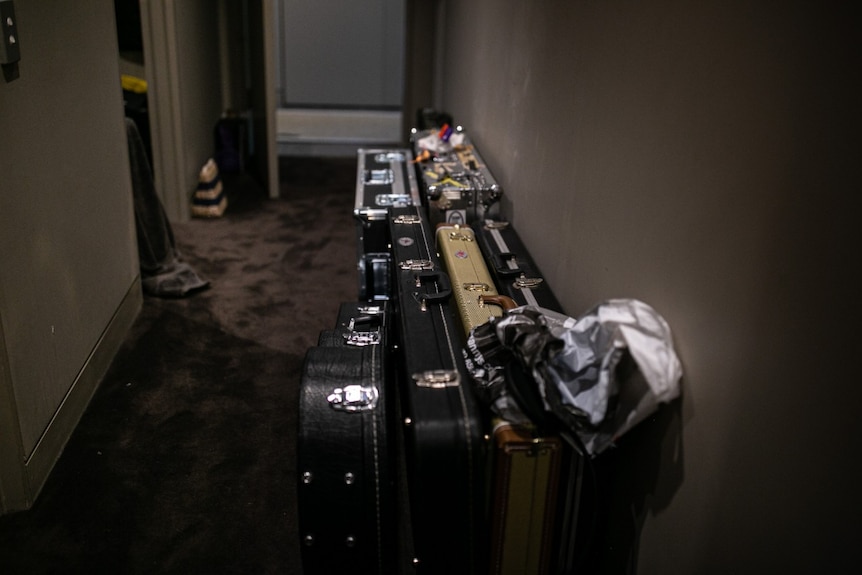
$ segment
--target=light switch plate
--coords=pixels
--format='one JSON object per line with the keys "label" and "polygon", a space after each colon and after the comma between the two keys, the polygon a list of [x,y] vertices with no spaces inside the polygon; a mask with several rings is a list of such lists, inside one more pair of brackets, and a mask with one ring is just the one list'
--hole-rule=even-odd
{"label": "light switch plate", "polygon": [[11,0],[0,0],[0,33],[2,33],[2,38],[0,38],[0,64],[6,65],[20,61],[20,46],[18,34],[18,28],[14,10],[14,2]]}

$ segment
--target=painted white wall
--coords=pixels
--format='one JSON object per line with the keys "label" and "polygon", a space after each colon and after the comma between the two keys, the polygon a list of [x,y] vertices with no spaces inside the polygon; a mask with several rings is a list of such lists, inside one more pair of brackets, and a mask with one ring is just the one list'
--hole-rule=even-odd
{"label": "painted white wall", "polygon": [[620,452],[614,496],[629,507],[613,511],[609,541],[622,542],[631,531],[628,548],[607,549],[606,573],[624,572],[628,558],[640,574],[837,572],[852,559],[862,530],[859,464],[855,462],[862,435],[856,365],[861,339],[854,331],[860,312],[854,281],[859,241],[852,195],[858,193],[860,53],[849,6],[835,2],[551,2],[472,0],[446,3],[443,108],[468,129],[506,192],[505,208],[569,313],[576,316],[601,300],[614,297],[638,298],[654,306],[670,323],[685,371],[684,398],[672,415],[638,429]]}

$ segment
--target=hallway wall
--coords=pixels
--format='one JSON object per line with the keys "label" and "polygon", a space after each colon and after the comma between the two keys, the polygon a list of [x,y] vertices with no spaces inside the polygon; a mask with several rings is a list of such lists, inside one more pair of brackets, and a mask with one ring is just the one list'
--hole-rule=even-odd
{"label": "hallway wall", "polygon": [[15,3],[20,51],[17,80],[0,79],[0,513],[28,506],[40,489],[141,304],[137,250],[113,4],[107,0],[80,5],[56,0]]}
{"label": "hallway wall", "polygon": [[625,297],[647,301],[669,321],[685,371],[682,402],[621,441],[613,490],[616,502],[604,543],[604,573],[676,574],[836,572],[853,557],[861,529],[860,466],[853,464],[862,432],[856,410],[860,396],[855,364],[860,338],[849,330],[860,312],[851,277],[860,235],[852,227],[851,194],[858,191],[860,53],[849,8],[837,2],[591,2],[533,2],[473,0],[445,3],[443,107],[467,128],[506,192],[504,207],[570,314],[578,315],[604,298]]}

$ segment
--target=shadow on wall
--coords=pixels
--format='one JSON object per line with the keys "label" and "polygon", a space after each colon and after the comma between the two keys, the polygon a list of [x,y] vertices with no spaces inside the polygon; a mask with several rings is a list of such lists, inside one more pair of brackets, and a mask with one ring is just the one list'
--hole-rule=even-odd
{"label": "shadow on wall", "polygon": [[587,547],[591,549],[584,572],[609,575],[635,575],[638,567],[640,536],[647,514],[656,515],[669,506],[683,480],[684,460],[682,425],[682,397],[668,404],[661,405],[654,415],[641,423],[618,441],[617,447],[601,454],[594,459],[595,481],[594,501],[596,514],[592,515],[587,511],[584,515],[594,518],[593,538]]}

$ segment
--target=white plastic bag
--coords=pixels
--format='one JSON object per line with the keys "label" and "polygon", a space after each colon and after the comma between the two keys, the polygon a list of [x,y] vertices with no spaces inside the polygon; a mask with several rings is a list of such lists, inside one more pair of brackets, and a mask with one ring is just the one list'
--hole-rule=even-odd
{"label": "white plastic bag", "polygon": [[[523,421],[525,417],[513,399],[539,395],[545,411],[552,413],[563,426],[576,434],[590,454],[600,453],[622,435],[654,412],[659,404],[671,401],[680,394],[681,365],[673,348],[671,331],[664,319],[652,308],[641,301],[629,299],[614,299],[603,302],[575,320],[542,309],[526,306],[509,311],[506,316],[472,330],[467,355],[468,367],[479,385],[490,398],[492,408],[502,417]],[[520,382],[505,376],[502,366],[505,361],[518,361],[532,377]]]}

